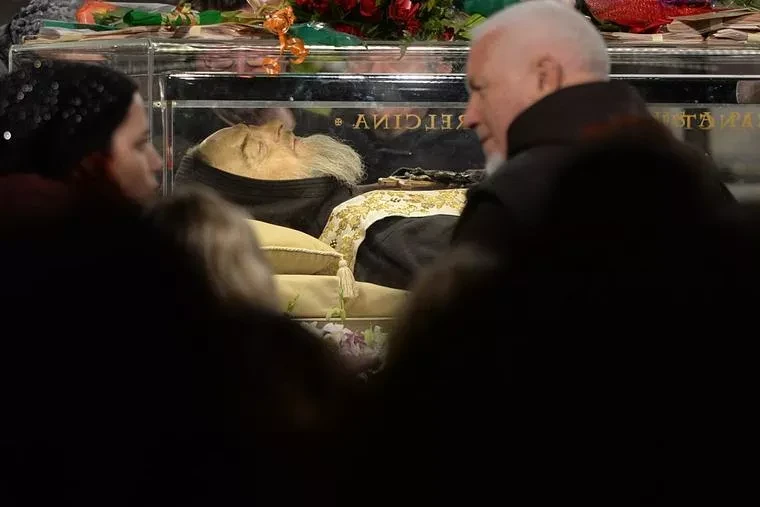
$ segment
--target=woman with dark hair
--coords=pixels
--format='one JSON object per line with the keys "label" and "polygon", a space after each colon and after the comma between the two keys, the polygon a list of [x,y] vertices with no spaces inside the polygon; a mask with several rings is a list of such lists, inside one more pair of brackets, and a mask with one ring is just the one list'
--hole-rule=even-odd
{"label": "woman with dark hair", "polygon": [[153,197],[158,186],[156,174],[162,167],[162,161],[149,139],[148,121],[143,102],[133,81],[116,71],[103,67],[71,62],[37,61],[0,79],[0,174],[31,174],[72,185],[79,189],[94,189],[140,201]]}
{"label": "woman with dark hair", "polygon": [[[3,305],[0,314],[0,506],[39,505],[249,505],[253,504],[304,505],[316,494],[329,505],[338,479],[339,439],[347,427],[344,410],[351,405],[353,382],[328,344],[285,316],[251,305],[219,299],[196,258],[134,207],[117,207],[75,198],[72,187],[33,175],[7,175],[16,185],[0,185],[0,275]],[[6,220],[7,197],[15,199],[14,221]]]}

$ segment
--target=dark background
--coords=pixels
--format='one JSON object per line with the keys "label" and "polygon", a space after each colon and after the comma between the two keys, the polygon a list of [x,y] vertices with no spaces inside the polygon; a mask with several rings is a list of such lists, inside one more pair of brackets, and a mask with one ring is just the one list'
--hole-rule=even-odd
{"label": "dark background", "polygon": [[4,25],[11,19],[13,15],[21,9],[27,2],[27,0],[0,0],[0,25]]}

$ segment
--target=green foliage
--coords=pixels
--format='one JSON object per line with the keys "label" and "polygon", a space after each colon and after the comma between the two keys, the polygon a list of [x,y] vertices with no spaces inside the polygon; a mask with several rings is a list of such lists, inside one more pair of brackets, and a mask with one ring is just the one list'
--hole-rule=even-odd
{"label": "green foliage", "polygon": [[326,316],[326,321],[331,321],[335,319],[339,319],[344,326],[347,318],[347,312],[345,308],[345,300],[343,291],[340,287],[338,297],[338,305],[334,307],[329,310]]}
{"label": "green foliage", "polygon": [[294,310],[297,302],[300,296],[300,295],[297,294],[293,299],[288,302],[286,310],[286,315],[291,316],[292,316]]}
{"label": "green foliage", "polygon": [[414,41],[464,39],[465,28],[463,20],[469,16],[455,7],[455,0],[423,0],[412,4],[420,6],[411,18],[402,20],[391,18],[391,7],[393,0],[374,0],[378,11],[373,17],[367,17],[362,14],[359,4],[348,11],[344,11],[336,0],[330,0],[329,7],[323,15],[307,5],[298,5],[295,1],[290,0],[298,23],[319,22],[338,28],[342,31],[346,29],[360,33],[363,40]]}

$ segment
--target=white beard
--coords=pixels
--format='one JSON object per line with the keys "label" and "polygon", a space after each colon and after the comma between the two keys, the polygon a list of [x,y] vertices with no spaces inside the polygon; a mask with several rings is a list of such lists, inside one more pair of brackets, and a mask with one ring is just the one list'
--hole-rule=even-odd
{"label": "white beard", "polygon": [[490,176],[500,168],[505,162],[505,157],[500,154],[496,153],[487,156],[485,167],[485,171],[488,176]]}

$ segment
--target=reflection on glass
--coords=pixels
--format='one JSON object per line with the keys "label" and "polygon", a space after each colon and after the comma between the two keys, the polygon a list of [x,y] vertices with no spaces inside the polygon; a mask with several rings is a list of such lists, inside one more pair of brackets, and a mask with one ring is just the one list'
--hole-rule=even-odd
{"label": "reflection on glass", "polygon": [[655,105],[651,109],[654,117],[670,128],[678,137],[694,144],[712,156],[727,181],[760,182],[760,160],[757,155],[757,141],[760,135],[760,105],[714,105],[704,106],[685,104],[665,107]]}

